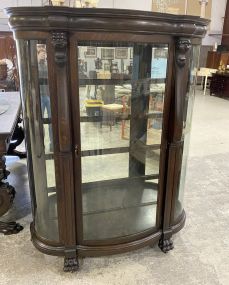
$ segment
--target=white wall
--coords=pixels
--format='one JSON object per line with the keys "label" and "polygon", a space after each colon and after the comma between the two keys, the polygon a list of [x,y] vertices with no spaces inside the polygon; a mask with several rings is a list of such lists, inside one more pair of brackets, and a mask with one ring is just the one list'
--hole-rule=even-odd
{"label": "white wall", "polygon": [[[211,24],[210,24],[208,33],[206,36],[203,40],[202,44],[205,45],[214,45],[216,41],[218,45],[219,43],[220,45],[222,36],[221,35],[223,27],[223,18],[225,14],[225,12],[226,4],[227,0],[212,0],[212,13]],[[99,5],[100,8],[110,8],[131,9],[146,10],[151,11],[152,1],[153,0],[100,0]],[[217,33],[220,35],[213,35],[213,33]]]}
{"label": "white wall", "polygon": [[[214,45],[215,41],[219,45],[221,42],[223,26],[223,24],[225,13],[226,4],[227,0],[212,0],[212,13],[211,22],[209,28],[208,34],[206,36],[203,40],[202,44],[205,45]],[[214,35],[217,33],[218,33],[218,35]]]}
{"label": "white wall", "polygon": [[99,8],[110,8],[127,9],[142,10],[151,11],[152,1],[152,0],[113,0],[100,0],[99,3]]}
{"label": "white wall", "polygon": [[42,1],[43,0],[0,0],[0,31],[9,31],[8,22],[8,21],[7,17],[3,11],[3,9],[7,7],[20,6],[40,6]]}

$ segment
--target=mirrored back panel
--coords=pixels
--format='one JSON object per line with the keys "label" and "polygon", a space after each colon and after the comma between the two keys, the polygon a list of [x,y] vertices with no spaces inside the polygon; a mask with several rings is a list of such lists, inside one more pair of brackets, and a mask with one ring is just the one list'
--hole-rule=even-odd
{"label": "mirrored back panel", "polygon": [[168,57],[168,44],[142,44],[102,42],[78,42],[78,65],[80,110],[82,186],[83,224],[83,239],[88,240],[99,240],[126,236],[142,232],[155,227],[156,221],[159,170],[165,89]]}

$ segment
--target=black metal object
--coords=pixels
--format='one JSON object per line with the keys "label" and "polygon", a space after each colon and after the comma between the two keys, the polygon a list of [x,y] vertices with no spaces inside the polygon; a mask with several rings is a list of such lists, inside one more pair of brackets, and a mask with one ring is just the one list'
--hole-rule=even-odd
{"label": "black metal object", "polygon": [[[0,156],[0,217],[6,213],[7,213],[11,206],[12,206],[15,196],[16,192],[13,186],[6,182],[1,181],[6,179],[10,172],[6,170],[5,159],[3,155],[1,158]],[[19,117],[13,134],[12,139],[11,138],[12,143],[10,143],[7,154],[10,155],[16,155],[20,157],[20,158],[24,158],[26,157],[26,153],[24,152],[20,152],[15,150],[17,146],[21,144],[21,143],[24,139],[24,132],[23,128],[18,125],[22,121],[20,117]],[[5,235],[15,234],[21,231],[24,228],[19,223],[13,222],[0,222],[0,233],[2,233]]]}
{"label": "black metal object", "polygon": [[22,119],[19,117],[12,137],[11,140],[7,153],[7,155],[13,155],[17,156],[22,159],[22,158],[26,158],[26,152],[21,152],[17,150],[16,151],[16,147],[20,145],[24,139],[24,129],[18,124],[22,122]]}

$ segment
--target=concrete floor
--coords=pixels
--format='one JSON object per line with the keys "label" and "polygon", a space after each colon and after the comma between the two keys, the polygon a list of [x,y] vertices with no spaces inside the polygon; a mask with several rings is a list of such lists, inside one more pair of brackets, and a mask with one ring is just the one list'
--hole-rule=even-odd
{"label": "concrete floor", "polygon": [[229,221],[229,128],[229,101],[215,97],[203,96],[202,92],[198,92],[195,103],[186,183],[185,190],[185,207],[187,215],[186,227],[174,237],[175,249],[166,255],[162,253],[157,247],[153,248],[148,247],[129,253],[106,257],[92,258],[86,258],[80,261],[80,271],[75,274],[66,273],[62,272],[63,258],[48,256],[41,253],[35,249],[30,241],[29,224],[31,220],[28,184],[25,161],[10,157],[7,158],[8,169],[12,172],[8,180],[17,190],[17,195],[13,207],[1,220],[12,220],[17,219],[25,228],[20,234],[9,236],[0,235],[0,284],[48,284],[64,284],[101,285],[106,284],[125,285],[129,284],[144,285],[152,284],[161,285],[229,285],[229,239],[228,235]]}

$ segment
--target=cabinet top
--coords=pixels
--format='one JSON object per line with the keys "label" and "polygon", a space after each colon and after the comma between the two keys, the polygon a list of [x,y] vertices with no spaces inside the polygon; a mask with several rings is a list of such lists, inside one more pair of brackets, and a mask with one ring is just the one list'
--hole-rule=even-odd
{"label": "cabinet top", "polygon": [[201,37],[205,35],[209,20],[194,16],[166,14],[136,10],[88,8],[76,8],[52,6],[45,6],[43,7],[13,7],[4,9],[9,18],[10,28],[14,31],[69,31],[102,32],[119,32],[141,34],[160,34],[178,36]]}

